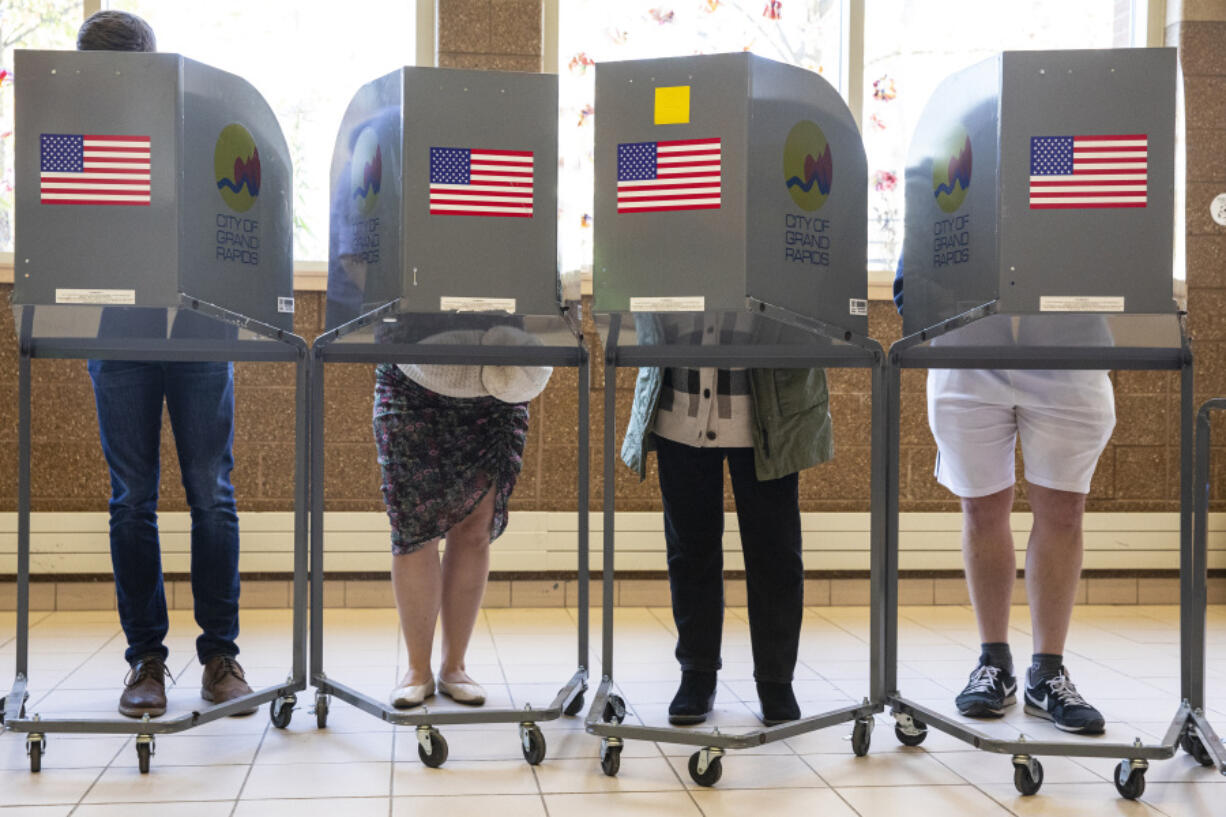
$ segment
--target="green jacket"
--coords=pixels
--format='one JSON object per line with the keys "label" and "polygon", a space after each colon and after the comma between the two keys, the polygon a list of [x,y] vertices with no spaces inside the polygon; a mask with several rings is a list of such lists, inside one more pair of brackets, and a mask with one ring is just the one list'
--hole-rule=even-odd
{"label": "green jacket", "polygon": [[[750,369],[750,392],[753,414],[751,425],[757,478],[762,481],[777,479],[832,459],[834,453],[832,424],[825,369]],[[647,453],[655,448],[653,432],[664,372],[658,368],[640,368],[637,376],[635,395],[621,457],[627,465],[645,479]],[[640,321],[640,341],[644,333]]]}

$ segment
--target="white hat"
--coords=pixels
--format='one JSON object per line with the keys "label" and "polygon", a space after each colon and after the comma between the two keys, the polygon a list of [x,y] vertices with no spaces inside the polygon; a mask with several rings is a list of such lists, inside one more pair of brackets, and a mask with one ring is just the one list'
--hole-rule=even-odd
{"label": "white hat", "polygon": [[[544,390],[552,373],[552,366],[486,366],[481,367],[481,382],[488,393],[501,401],[509,403],[522,403],[533,399]],[[502,325],[493,327],[485,332],[481,340],[481,345],[523,346],[542,345],[541,340],[535,336],[511,326]]]}

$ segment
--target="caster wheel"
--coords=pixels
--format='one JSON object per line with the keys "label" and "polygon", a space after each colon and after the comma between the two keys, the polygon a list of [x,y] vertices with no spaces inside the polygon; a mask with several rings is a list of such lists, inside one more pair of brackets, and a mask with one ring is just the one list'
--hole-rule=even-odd
{"label": "caster wheel", "polygon": [[900,725],[895,725],[895,735],[899,742],[906,746],[911,747],[920,746],[926,739],[928,732],[926,725],[917,719],[913,719],[913,728],[909,731],[904,731]]}
{"label": "caster wheel", "polygon": [[31,773],[39,773],[41,770],[41,761],[45,746],[45,740],[41,736],[31,739],[27,739],[27,752],[29,759],[30,769]]}
{"label": "caster wheel", "polygon": [[583,708],[585,700],[583,690],[581,690],[563,710],[564,714],[568,716],[573,716],[579,713]]}
{"label": "caster wheel", "polygon": [[1032,761],[1032,764],[1014,764],[1014,786],[1022,796],[1030,796],[1036,794],[1041,787],[1044,779],[1043,769],[1039,761]]}
{"label": "caster wheel", "polygon": [[530,765],[535,766],[540,764],[546,756],[546,741],[540,728],[534,724],[520,726],[521,743],[524,759]]}
{"label": "caster wheel", "polygon": [[715,785],[722,776],[722,759],[718,756],[710,758],[706,769],[702,773],[698,771],[701,752],[696,752],[690,756],[688,763],[688,771],[693,781],[702,787],[710,787]]}
{"label": "caster wheel", "polygon": [[142,774],[148,774],[150,770],[150,765],[152,753],[152,748],[150,743],[138,743],[136,747],[138,759],[139,772]]}
{"label": "caster wheel", "polygon": [[622,745],[610,745],[606,740],[602,740],[600,752],[600,763],[602,771],[607,776],[612,777],[616,777],[620,768],[620,758],[622,749]]}
{"label": "caster wheel", "polygon": [[321,694],[316,696],[315,707],[316,724],[318,729],[322,729],[326,728],[329,711],[329,696]]}
{"label": "caster wheel", "polygon": [[622,723],[625,717],[626,711],[625,703],[623,699],[616,695],[610,695],[606,702],[602,717],[603,721],[607,723],[610,722],[618,724]]}
{"label": "caster wheel", "polygon": [[422,763],[431,768],[439,768],[446,762],[448,755],[448,744],[439,731],[431,726],[428,731],[429,741],[429,752],[419,739],[418,753]]}
{"label": "caster wheel", "polygon": [[858,757],[863,757],[867,755],[871,744],[871,728],[869,722],[864,720],[859,720],[855,722],[851,739],[854,754]]}
{"label": "caster wheel", "polygon": [[1216,764],[1205,745],[1198,736],[1188,731],[1181,737],[1180,744],[1184,751],[1193,757],[1201,766],[1211,767]]}
{"label": "caster wheel", "polygon": [[279,697],[273,700],[270,704],[270,718],[273,725],[279,729],[284,729],[288,727],[291,721],[294,707],[297,701],[291,696],[287,697]]}
{"label": "caster wheel", "polygon": [[1145,769],[1134,768],[1129,771],[1127,778],[1121,782],[1124,763],[1119,763],[1115,769],[1114,782],[1119,794],[1126,799],[1136,800],[1145,792]]}

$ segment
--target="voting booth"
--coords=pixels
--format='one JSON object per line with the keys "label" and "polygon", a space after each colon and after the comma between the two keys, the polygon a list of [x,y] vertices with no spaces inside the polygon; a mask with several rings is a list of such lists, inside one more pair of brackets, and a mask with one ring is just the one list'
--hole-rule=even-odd
{"label": "voting booth", "polygon": [[[535,766],[548,751],[538,723],[577,713],[582,706],[587,676],[588,357],[580,332],[578,302],[562,302],[557,262],[557,77],[552,75],[405,67],[360,86],[341,120],[331,166],[331,210],[326,332],[314,341],[312,353],[312,536],[311,676],[318,727],[325,727],[333,697],[389,723],[416,728],[419,759],[434,768],[447,760],[448,745],[438,726],[467,723],[517,723],[525,760]],[[326,570],[353,568],[339,563],[347,553],[325,554],[325,363],[380,363],[575,367],[578,371],[578,524],[576,529],[580,598],[577,627],[577,668],[549,703],[524,709],[424,707],[403,711],[325,672],[326,648],[322,585]]]}
{"label": "voting booth", "polygon": [[287,331],[292,331],[292,179],[288,148],[272,111],[257,91],[241,78],[175,54],[19,51],[15,68],[24,76],[16,100],[16,217],[14,306],[98,305],[178,308],[194,300]]}
{"label": "voting booth", "polygon": [[[835,88],[813,72],[746,53],[598,63],[595,82],[594,310],[605,345],[606,383],[614,382],[617,367],[689,367],[797,369],[855,366],[871,370],[873,395],[882,397],[884,356],[879,345],[867,337],[867,174],[864,150],[853,116]],[[601,767],[608,776],[617,775],[626,738],[696,746],[688,767],[693,781],[707,787],[719,781],[725,750],[747,748],[838,724],[854,722],[852,746],[857,755],[867,753],[874,709],[869,701],[778,726],[732,734],[623,723],[627,703],[613,691],[613,608],[616,540],[615,485],[620,482],[615,389],[605,389],[603,680],[587,720],[588,732],[601,738]],[[874,400],[872,472],[874,561],[884,550],[884,475],[883,400]]]}
{"label": "voting booth", "polygon": [[[246,80],[178,55],[162,53],[17,51],[15,186],[15,271],[12,301],[20,348],[19,371],[18,576],[16,681],[0,704],[4,727],[27,734],[31,771],[39,771],[48,732],[134,733],[141,772],[148,772],[156,735],[181,731],[270,702],[274,724],[288,726],[297,691],[305,689],[306,553],[306,342],[293,334],[292,225],[292,176],[288,147],[270,107]],[[230,361],[287,362],[297,366],[293,668],[274,685],[214,708],[172,699],[167,716],[154,721],[59,717],[50,712],[27,716],[30,556],[31,362],[34,357],[169,362]],[[167,553],[167,569],[186,569],[186,555]]]}
{"label": "voting booth", "polygon": [[1223,753],[1204,715],[1205,543],[1192,538],[1193,390],[1191,355],[1173,293],[1174,187],[1175,183],[1176,49],[1118,49],[1114,50],[1007,52],[953,74],[938,86],[917,124],[906,172],[906,223],[903,259],[903,338],[891,348],[890,412],[891,468],[897,470],[902,369],[1171,370],[1180,372],[1180,444],[1181,702],[1164,737],[1158,743],[1109,729],[1113,742],[1048,740],[1028,727],[1016,740],[980,731],[952,712],[938,711],[906,697],[907,680],[897,678],[898,480],[893,477],[885,588],[884,703],[896,718],[896,736],[906,745],[920,745],[932,727],[985,751],[1011,755],[1015,788],[1023,795],[1034,795],[1043,784],[1042,755],[1120,758],[1112,779],[1120,796],[1135,800],[1143,791],[1149,762],[1170,757],[1181,747],[1208,764]]}
{"label": "voting booth", "polygon": [[902,262],[905,295],[904,336],[931,329],[964,315],[1059,316],[1165,316],[1173,328],[1172,266],[1174,226],[1176,56],[1174,49],[1121,49],[1111,50],[1006,52],[952,75],[937,88],[917,123],[906,170],[906,228]]}
{"label": "voting booth", "polygon": [[360,87],[343,117],[332,160],[328,328],[393,302],[395,313],[488,312],[527,315],[557,315],[560,309],[556,214],[557,160],[557,77],[550,75],[405,67]]}
{"label": "voting booth", "polygon": [[596,78],[595,190],[594,305],[596,312],[765,311],[779,309],[863,336],[867,333],[866,222],[867,171],[863,146],[852,115],[835,88],[812,72],[745,53],[599,64]]}

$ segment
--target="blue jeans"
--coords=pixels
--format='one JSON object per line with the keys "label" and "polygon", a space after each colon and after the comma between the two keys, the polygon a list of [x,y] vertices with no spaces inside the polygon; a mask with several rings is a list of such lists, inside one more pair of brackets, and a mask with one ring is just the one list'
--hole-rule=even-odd
{"label": "blue jeans", "polygon": [[753,448],[699,448],[656,437],[659,478],[663,500],[667,560],[674,620],[679,634],[675,654],[682,670],[717,671],[722,665],[720,653],[724,607],[722,541],[724,516],[723,459],[727,459],[735,501],[746,572],[748,611],[755,681],[791,683],[796,663],[803,610],[803,570],[797,473],[776,480],[760,481],[755,476]]}
{"label": "blue jeans", "polygon": [[131,663],[146,655],[169,655],[163,643],[169,627],[162,572],[156,512],[160,477],[159,453],[163,399],[169,413],[191,520],[191,577],[196,621],[202,631],[195,644],[201,663],[217,655],[236,655],[239,626],[238,519],[230,476],[233,466],[234,392],[231,362],[145,362],[90,360],[88,366],[94,388],[102,446],[111,476],[110,545],[120,620],[129,644],[124,657]]}

